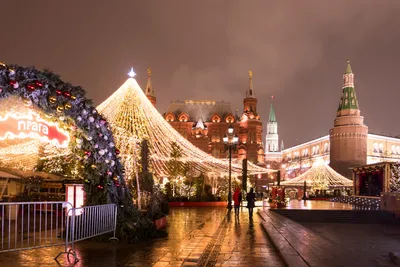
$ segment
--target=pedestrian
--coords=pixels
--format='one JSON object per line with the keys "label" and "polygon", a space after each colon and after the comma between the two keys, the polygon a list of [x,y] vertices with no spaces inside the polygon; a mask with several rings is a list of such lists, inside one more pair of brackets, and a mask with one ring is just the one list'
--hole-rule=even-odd
{"label": "pedestrian", "polygon": [[242,195],[239,187],[237,187],[235,191],[233,196],[234,204],[235,215],[239,215],[239,210],[240,204],[242,200]]}
{"label": "pedestrian", "polygon": [[253,209],[255,206],[255,196],[256,198],[254,191],[252,187],[249,192],[248,194],[247,192],[246,198],[247,202],[247,206],[249,213],[249,218],[252,218],[253,213]]}

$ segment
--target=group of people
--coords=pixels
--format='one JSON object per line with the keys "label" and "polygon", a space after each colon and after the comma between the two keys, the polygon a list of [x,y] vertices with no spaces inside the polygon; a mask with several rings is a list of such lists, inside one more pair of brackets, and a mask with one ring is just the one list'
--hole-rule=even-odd
{"label": "group of people", "polygon": [[[246,195],[247,206],[249,213],[249,218],[252,218],[253,213],[253,209],[255,206],[256,196],[252,187],[249,192]],[[239,187],[237,187],[233,195],[233,196],[235,215],[239,216],[239,210],[243,197],[241,191]]]}

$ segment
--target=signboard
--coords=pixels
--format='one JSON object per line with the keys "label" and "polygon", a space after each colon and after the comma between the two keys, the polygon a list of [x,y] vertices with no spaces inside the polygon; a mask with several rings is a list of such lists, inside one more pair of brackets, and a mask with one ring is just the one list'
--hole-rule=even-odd
{"label": "signboard", "polygon": [[57,123],[48,122],[40,118],[39,115],[31,111],[25,115],[19,115],[12,113],[7,113],[4,117],[0,117],[0,140],[20,138],[31,138],[40,139],[51,143],[56,146],[61,147],[67,147],[69,142],[69,133],[59,128]]}
{"label": "signboard", "polygon": [[62,183],[43,183],[41,187],[44,188],[55,188],[57,189],[62,188]]}
{"label": "signboard", "polygon": [[[78,208],[83,207],[85,199],[85,193],[84,189],[83,184],[66,184],[66,202],[67,202],[71,203],[73,208]],[[76,209],[76,213],[74,213],[78,216],[82,214],[82,209]],[[68,216],[72,216],[72,211],[68,211]]]}

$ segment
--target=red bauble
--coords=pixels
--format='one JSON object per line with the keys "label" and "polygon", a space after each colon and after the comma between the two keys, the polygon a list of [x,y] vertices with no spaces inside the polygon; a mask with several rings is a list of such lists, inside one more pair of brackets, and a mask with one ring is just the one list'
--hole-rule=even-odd
{"label": "red bauble", "polygon": [[64,92],[64,96],[69,98],[71,95],[69,92]]}
{"label": "red bauble", "polygon": [[116,150],[116,153],[117,155],[121,153],[120,152],[117,148]]}
{"label": "red bauble", "polygon": [[12,80],[8,82],[10,83],[8,84],[12,85],[16,84],[16,81],[14,80]]}
{"label": "red bauble", "polygon": [[56,94],[58,95],[62,95],[62,91],[58,90],[56,90]]}
{"label": "red bauble", "polygon": [[40,81],[36,81],[35,84],[37,87],[42,87],[43,85]]}
{"label": "red bauble", "polygon": [[104,187],[100,185],[98,185],[97,188],[102,190]]}
{"label": "red bauble", "polygon": [[31,84],[29,84],[26,86],[27,90],[31,92],[35,90],[35,86]]}
{"label": "red bauble", "polygon": [[89,151],[85,151],[84,154],[88,156],[92,155],[91,154],[91,152]]}

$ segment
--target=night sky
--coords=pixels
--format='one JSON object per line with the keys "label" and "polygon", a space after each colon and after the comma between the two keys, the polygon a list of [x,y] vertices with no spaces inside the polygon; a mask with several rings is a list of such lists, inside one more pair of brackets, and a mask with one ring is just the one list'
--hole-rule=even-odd
{"label": "night sky", "polygon": [[346,58],[350,59],[355,78],[356,90],[362,114],[371,132],[400,136],[400,89],[400,1],[373,0],[294,1],[218,1],[212,0],[190,1],[186,0],[132,1],[47,1],[2,1],[1,6],[2,35],[0,45],[0,60],[7,63],[48,68],[61,75],[62,79],[85,88],[97,106],[126,81],[130,66],[134,67],[137,79],[143,88],[147,77],[146,68],[153,68],[153,82],[158,102],[157,107],[161,114],[165,112],[170,101],[190,99],[231,101],[233,109],[242,109],[242,103],[248,83],[248,70],[252,69],[254,86],[259,103],[258,109],[263,121],[267,122],[271,94],[274,98],[280,138],[284,140],[286,147],[326,135],[333,124],[341,93],[342,78],[345,68]]}

